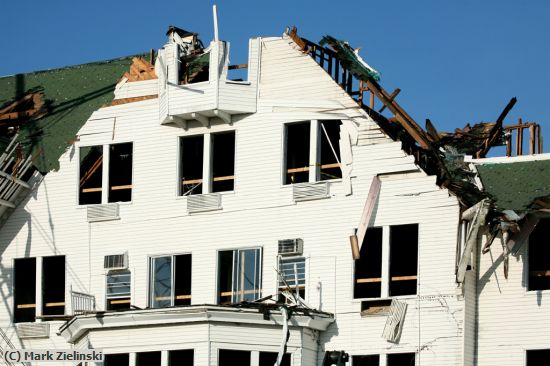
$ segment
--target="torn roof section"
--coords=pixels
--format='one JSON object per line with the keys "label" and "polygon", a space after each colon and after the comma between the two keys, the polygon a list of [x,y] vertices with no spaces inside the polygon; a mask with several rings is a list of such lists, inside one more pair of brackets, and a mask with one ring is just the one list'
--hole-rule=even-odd
{"label": "torn roof section", "polygon": [[[25,74],[19,74],[0,78],[0,111],[23,98],[31,92],[41,93],[44,103],[43,113],[24,115],[12,120],[7,118],[0,120],[0,127],[6,127],[19,125],[19,139],[28,154],[34,155],[33,164],[40,172],[45,173],[59,168],[59,158],[73,142],[77,132],[84,124],[94,111],[104,105],[110,104],[114,96],[113,91],[118,80],[129,68],[132,63],[133,56],[123,58]],[[0,151],[4,150],[10,140],[0,136]]]}

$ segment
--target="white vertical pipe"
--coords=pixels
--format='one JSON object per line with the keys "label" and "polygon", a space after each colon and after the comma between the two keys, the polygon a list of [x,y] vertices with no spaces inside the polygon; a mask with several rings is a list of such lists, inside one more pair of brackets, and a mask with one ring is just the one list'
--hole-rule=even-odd
{"label": "white vertical pipe", "polygon": [[218,37],[218,23],[217,10],[217,6],[215,5],[213,5],[213,11],[214,29],[214,41],[217,42],[219,38]]}

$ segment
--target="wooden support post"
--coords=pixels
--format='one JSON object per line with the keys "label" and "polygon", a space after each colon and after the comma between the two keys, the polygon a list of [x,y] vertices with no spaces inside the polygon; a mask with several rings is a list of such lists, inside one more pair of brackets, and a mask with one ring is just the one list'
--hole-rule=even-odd
{"label": "wooden support post", "polygon": [[371,90],[370,93],[370,103],[369,105],[371,109],[374,109],[375,100],[374,98],[374,94]]}
{"label": "wooden support post", "polygon": [[372,180],[368,195],[365,203],[363,211],[358,228],[356,233],[358,246],[360,251],[361,247],[368,228],[369,222],[380,192],[381,186],[381,182],[379,176],[374,176]]}
{"label": "wooden support post", "polygon": [[506,148],[506,156],[509,157],[512,155],[512,130],[507,130],[506,137],[505,136]]}
{"label": "wooden support post", "polygon": [[529,127],[529,135],[530,139],[529,148],[529,154],[532,155],[535,153],[535,125],[533,124],[532,123]]}

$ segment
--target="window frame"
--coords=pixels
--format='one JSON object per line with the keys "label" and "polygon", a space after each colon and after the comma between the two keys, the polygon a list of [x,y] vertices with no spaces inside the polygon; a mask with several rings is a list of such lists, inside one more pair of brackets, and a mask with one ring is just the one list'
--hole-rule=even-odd
{"label": "window frame", "polygon": [[[533,244],[531,241],[531,237],[537,228],[538,227],[545,227],[544,224],[545,222],[550,224],[550,216],[546,215],[538,216],[539,220],[537,224],[526,240],[526,244],[525,242],[524,245],[526,256],[524,256],[524,274],[525,292],[528,294],[534,294],[546,292],[550,292],[550,287],[541,289],[531,289],[532,283],[531,276],[531,272],[534,272],[538,270],[531,271],[531,266],[532,268],[531,259],[532,255],[531,254],[532,251],[531,246]],[[545,271],[550,270],[550,264],[548,264],[549,268],[548,270],[542,270]],[[544,243],[540,243],[537,245],[544,245]]]}
{"label": "window frame", "polygon": [[[419,282],[420,254],[421,224],[417,222],[413,223],[402,223],[390,225],[384,225],[369,227],[369,229],[378,228],[382,228],[382,252],[381,265],[382,269],[381,274],[381,286],[380,297],[355,297],[356,273],[357,260],[354,260],[352,278],[353,287],[352,292],[352,300],[356,301],[387,300],[391,299],[408,298],[417,297],[419,289],[418,286]],[[391,227],[396,226],[402,226],[404,225],[417,225],[417,252],[416,275],[416,290],[415,294],[397,295],[390,295],[391,275],[390,276],[391,260],[391,248],[390,237]]]}
{"label": "window frame", "polygon": [[[178,198],[185,197],[192,195],[198,195],[216,193],[222,194],[227,193],[232,193],[236,192],[237,178],[237,129],[222,129],[212,132],[196,133],[185,135],[179,135],[177,138],[177,165],[176,188],[176,195]],[[214,148],[213,143],[214,139],[214,135],[223,134],[233,133],[234,138],[233,165],[233,190],[213,192],[214,175],[214,166],[213,162],[214,156]],[[203,149],[202,156],[202,174],[200,186],[200,193],[190,194],[186,195],[183,189],[183,183],[182,176],[183,172],[182,145],[184,139],[201,136],[203,139],[202,145]]]}
{"label": "window frame", "polygon": [[[128,267],[128,269],[116,270],[109,270],[105,275],[105,308],[104,306],[105,311],[117,311],[123,309],[109,309],[109,299],[123,299],[128,298],[129,300],[128,305],[128,309],[132,308],[131,307],[132,301],[132,293],[133,283],[132,285],[133,278],[132,273]],[[108,290],[108,284],[109,276],[118,274],[119,275],[123,273],[127,273],[130,275],[128,296],[124,296],[116,295],[118,296],[109,297]],[[125,309],[127,308],[122,308]]]}
{"label": "window frame", "polygon": [[170,303],[169,307],[176,306],[180,306],[175,304],[176,299],[175,292],[175,257],[187,255],[191,256],[191,294],[184,296],[189,296],[189,300],[192,301],[192,253],[188,252],[182,252],[184,253],[164,254],[152,255],[148,256],[148,274],[147,297],[147,307],[152,308],[159,309],[163,307],[154,307],[153,304],[154,279],[153,274],[153,266],[154,260],[158,258],[169,257],[171,258],[171,288]]}
{"label": "window frame", "polygon": [[[298,285],[294,284],[289,286],[292,291],[296,292],[297,288],[299,293],[303,291],[303,297],[300,293],[300,297],[307,301],[306,296],[308,296],[307,286],[308,262],[306,257],[302,255],[297,255],[289,256],[277,255],[277,267],[280,274],[283,272],[281,266],[282,262],[287,261],[295,261],[295,263],[299,261],[303,261],[304,270],[303,279],[303,284],[300,284],[300,279],[298,279]],[[277,290],[280,295],[284,288],[284,284],[282,284],[280,279],[278,275],[277,284]]]}
{"label": "window frame", "polygon": [[[83,144],[77,146],[77,155],[78,167],[76,177],[76,200],[77,207],[86,207],[90,205],[107,204],[113,203],[122,204],[130,204],[134,201],[135,175],[135,141],[115,141],[105,144]],[[130,193],[131,197],[129,201],[118,201],[110,202],[109,199],[110,188],[109,183],[110,159],[110,147],[114,145],[119,145],[122,144],[131,144],[132,148],[131,179],[131,191]],[[101,168],[102,173],[101,194],[101,202],[97,203],[80,203],[80,189],[81,170],[80,172],[81,164],[81,148],[90,148],[100,146],[102,149],[102,164]]]}
{"label": "window frame", "polygon": [[[281,186],[290,186],[296,183],[287,182],[287,178],[288,170],[287,166],[288,152],[288,126],[304,123],[309,123],[309,164],[306,170],[309,172],[307,181],[302,183],[312,183],[329,181],[336,181],[341,180],[343,176],[342,163],[342,153],[339,146],[334,147],[338,149],[338,156],[340,172],[340,177],[329,179],[322,179],[321,174],[321,167],[322,141],[326,138],[321,125],[324,122],[340,122],[339,126],[343,126],[343,121],[340,119],[313,119],[309,120],[302,120],[283,123],[282,138],[281,180],[280,178]],[[330,153],[333,154],[332,150]]]}
{"label": "window frame", "polygon": [[216,251],[216,300],[217,304],[226,304],[221,301],[221,281],[220,254],[223,252],[233,252],[231,270],[231,301],[228,303],[233,303],[233,297],[237,291],[234,290],[234,282],[235,270],[234,265],[235,257],[235,253],[248,250],[258,250],[260,259],[259,262],[259,270],[258,268],[259,277],[258,281],[259,285],[258,293],[258,298],[260,298],[263,290],[263,246],[246,246],[248,247],[236,248],[220,249]]}

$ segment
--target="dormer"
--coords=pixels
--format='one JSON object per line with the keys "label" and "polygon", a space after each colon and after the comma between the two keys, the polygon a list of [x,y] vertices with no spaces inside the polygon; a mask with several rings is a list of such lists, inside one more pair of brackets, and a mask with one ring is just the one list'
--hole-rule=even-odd
{"label": "dormer", "polygon": [[[260,39],[251,39],[249,43],[249,57],[247,65],[230,66],[229,55],[230,46],[229,42],[214,40],[205,48],[196,33],[190,32],[171,26],[167,33],[168,41],[159,52],[155,66],[159,84],[159,120],[161,124],[176,124],[186,129],[195,126],[209,127],[215,118],[217,122],[232,124],[233,115],[252,113],[256,112],[256,102],[259,60]],[[248,68],[247,80],[232,80],[228,75],[230,70],[235,68]]]}

